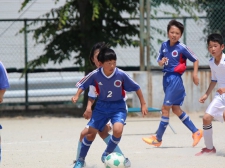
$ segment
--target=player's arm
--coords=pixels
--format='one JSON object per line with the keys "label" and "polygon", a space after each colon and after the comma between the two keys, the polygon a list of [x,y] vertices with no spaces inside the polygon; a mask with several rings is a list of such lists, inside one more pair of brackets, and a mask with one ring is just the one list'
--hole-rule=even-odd
{"label": "player's arm", "polygon": [[1,89],[0,92],[0,103],[4,102],[3,101],[3,97],[6,91],[6,89]]}
{"label": "player's arm", "polygon": [[199,100],[200,103],[204,103],[205,101],[208,97],[208,96],[212,91],[216,85],[218,83],[215,81],[211,81],[208,88],[206,92]]}
{"label": "player's arm", "polygon": [[199,83],[198,72],[198,68],[199,62],[197,59],[193,64],[193,81],[195,85],[198,85]]}
{"label": "player's arm", "polygon": [[138,89],[136,92],[137,95],[140,101],[142,114],[143,118],[146,114],[147,116],[148,111],[145,100],[144,99],[141,89]]}
{"label": "player's arm", "polygon": [[71,99],[72,102],[75,103],[76,103],[79,98],[79,97],[83,91],[83,89],[82,88],[78,88],[77,92],[76,93]]}
{"label": "player's arm", "polygon": [[90,119],[92,115],[92,106],[94,103],[95,99],[93,99],[89,97],[88,100],[86,109],[83,115],[84,118],[86,119]]}

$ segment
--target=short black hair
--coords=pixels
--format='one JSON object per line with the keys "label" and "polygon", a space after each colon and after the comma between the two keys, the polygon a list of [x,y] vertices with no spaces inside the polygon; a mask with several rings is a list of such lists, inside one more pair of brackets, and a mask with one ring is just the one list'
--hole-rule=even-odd
{"label": "short black hair", "polygon": [[207,43],[209,46],[210,41],[214,42],[218,42],[221,46],[223,43],[223,39],[222,35],[221,35],[217,33],[213,33],[209,35],[207,39]]}
{"label": "short black hair", "polygon": [[173,19],[173,20],[170,21],[167,26],[167,34],[172,26],[176,26],[181,32],[181,36],[183,34],[184,30],[184,25],[181,23]]}
{"label": "short black hair", "polygon": [[90,52],[89,58],[90,62],[94,67],[95,65],[96,64],[92,61],[94,56],[94,52],[99,49],[100,50],[105,44],[105,42],[99,42],[95,44],[94,44]]}
{"label": "short black hair", "polygon": [[104,45],[100,50],[99,54],[98,55],[98,61],[100,61],[102,63],[107,62],[105,61],[117,60],[117,57],[115,52],[113,52],[115,51],[111,49],[106,45]]}

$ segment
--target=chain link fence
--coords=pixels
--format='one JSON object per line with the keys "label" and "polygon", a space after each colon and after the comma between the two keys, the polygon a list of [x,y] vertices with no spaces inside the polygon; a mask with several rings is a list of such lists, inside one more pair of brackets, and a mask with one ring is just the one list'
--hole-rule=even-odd
{"label": "chain link fence", "polygon": [[[36,73],[29,73],[22,76],[22,71],[25,66],[25,55],[29,61],[44,53],[43,52],[44,45],[36,45],[31,33],[27,34],[19,33],[22,28],[31,21],[12,19],[10,20],[0,20],[0,40],[1,60],[5,66],[8,72],[10,87],[5,94],[4,103],[5,105],[22,103],[29,104],[35,104],[65,102],[69,103],[71,98],[76,91],[75,84],[85,73],[74,71],[63,71],[63,68],[74,67],[73,60],[69,61],[64,61],[61,65],[49,63],[42,69],[42,72]],[[207,66],[208,64],[209,57],[206,44],[206,38],[209,33],[216,32],[220,33],[225,36],[224,16],[223,9],[225,6],[220,4],[224,2],[215,1],[209,4],[211,5],[202,2],[200,7],[202,8],[205,16],[201,17],[196,21],[190,17],[185,17],[175,18],[185,25],[185,31],[180,41],[184,43],[198,56],[199,60],[200,66]],[[173,18],[165,17],[151,19],[151,48],[156,54],[151,54],[151,68],[157,67],[156,55],[160,47],[159,40],[164,41],[167,39],[166,32],[167,23]],[[117,66],[126,67],[139,67],[139,48],[128,47],[124,48],[117,47],[115,50],[118,56]],[[45,72],[45,69],[61,69],[57,71]],[[160,35],[154,28],[159,28],[163,31]],[[138,19],[133,19],[138,23]]]}

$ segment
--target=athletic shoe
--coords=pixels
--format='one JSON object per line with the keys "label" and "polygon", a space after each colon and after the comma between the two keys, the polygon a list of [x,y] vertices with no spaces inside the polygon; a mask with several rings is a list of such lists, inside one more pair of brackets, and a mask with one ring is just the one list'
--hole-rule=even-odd
{"label": "athletic shoe", "polygon": [[131,163],[129,159],[127,158],[125,158],[125,168],[127,168],[131,167]]}
{"label": "athletic shoe", "polygon": [[[74,160],[72,165],[74,165],[74,167],[77,161],[75,160]],[[83,167],[87,166],[86,165],[86,162],[84,160],[84,164]]]}
{"label": "athletic shoe", "polygon": [[192,144],[193,147],[197,145],[201,139],[203,135],[203,131],[199,129],[198,131],[192,134],[193,142],[193,146]]}
{"label": "athletic shoe", "polygon": [[155,145],[153,146],[159,147],[162,143],[162,141],[159,142],[156,137],[157,136],[152,136],[149,138],[142,138],[143,141],[150,145]]}
{"label": "athletic shoe", "polygon": [[107,156],[108,155],[104,152],[102,155],[101,160],[104,164],[105,162],[105,160]]}
{"label": "athletic shoe", "polygon": [[78,162],[77,160],[73,168],[80,168],[84,167],[84,161],[82,161],[78,160]]}
{"label": "athletic shoe", "polygon": [[205,154],[208,155],[216,153],[216,150],[214,146],[213,149],[202,148],[202,151],[194,155],[196,156],[200,156]]}

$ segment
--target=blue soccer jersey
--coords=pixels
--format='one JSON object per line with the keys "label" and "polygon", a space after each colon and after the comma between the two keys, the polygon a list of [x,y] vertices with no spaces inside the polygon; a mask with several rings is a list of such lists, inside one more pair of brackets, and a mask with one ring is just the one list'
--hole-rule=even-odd
{"label": "blue soccer jersey", "polygon": [[169,61],[164,64],[163,72],[175,72],[181,74],[183,74],[186,69],[186,61],[188,58],[191,62],[195,62],[197,60],[198,60],[194,53],[190,51],[190,50],[185,44],[181,43],[178,41],[175,45],[171,46],[170,47],[170,42],[169,40],[167,41],[162,43],[157,59],[158,63],[163,57],[167,57]]}
{"label": "blue soccer jersey", "polygon": [[116,67],[114,71],[110,76],[106,76],[103,71],[102,67],[93,71],[86,76],[76,84],[76,86],[85,90],[91,85],[95,86],[97,94],[98,94],[98,100],[107,101],[116,101],[124,99],[126,95],[125,91],[137,91],[140,87],[129,75],[120,69]]}
{"label": "blue soccer jersey", "polygon": [[7,73],[5,68],[3,64],[2,63],[1,61],[0,63],[0,90],[3,90],[9,88],[9,85]]}

